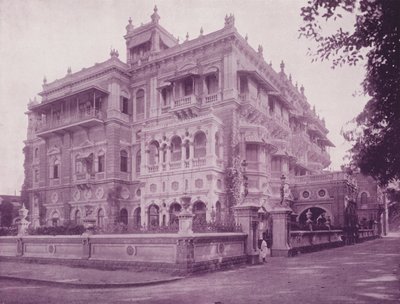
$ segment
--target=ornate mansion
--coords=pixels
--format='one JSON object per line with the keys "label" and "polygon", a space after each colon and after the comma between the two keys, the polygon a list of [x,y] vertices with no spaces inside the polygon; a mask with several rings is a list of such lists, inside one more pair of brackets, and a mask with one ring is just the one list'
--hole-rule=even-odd
{"label": "ornate mansion", "polygon": [[[182,207],[181,197],[190,196],[190,210],[198,217],[208,221],[225,218],[233,204],[228,194],[229,182],[227,171],[235,165],[243,177],[241,203],[259,205],[267,212],[281,202],[281,187],[289,201],[303,200],[305,208],[296,210],[299,215],[308,206],[304,200],[326,201],[325,210],[335,219],[333,191],[328,185],[331,177],[317,178],[331,162],[326,148],[333,145],[327,138],[328,130],[307,101],[303,87],[299,88],[285,72],[284,62],[276,72],[264,59],[262,46],[255,51],[236,30],[234,15],[226,16],[223,28],[207,35],[201,29],[198,37],[180,42],[160,25],[156,7],[148,23],[135,27],[130,19],[126,29],[126,42],[127,62],[122,62],[117,51],[112,49],[109,60],[73,73],[68,69],[67,76],[49,83],[44,78],[41,102],[31,101],[28,106],[28,133],[25,145],[25,190],[29,197],[33,225],[63,225],[70,222],[79,223],[88,218],[95,219],[98,226],[117,221],[134,226],[159,226],[172,224]],[[347,178],[330,173],[333,180]],[[291,188],[282,187],[283,180]]]}

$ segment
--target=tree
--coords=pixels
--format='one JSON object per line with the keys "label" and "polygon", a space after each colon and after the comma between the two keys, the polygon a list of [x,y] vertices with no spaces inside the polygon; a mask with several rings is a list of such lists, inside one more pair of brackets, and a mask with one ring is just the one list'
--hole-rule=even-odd
{"label": "tree", "polygon": [[[301,10],[301,16],[305,24],[300,29],[300,35],[315,41],[317,45],[313,60],[331,60],[333,68],[345,64],[353,65],[365,62],[366,75],[362,84],[363,92],[370,97],[362,112],[352,121],[356,125],[342,134],[353,146],[349,151],[351,168],[360,168],[362,173],[374,177],[381,185],[385,185],[389,182],[400,178],[400,0],[310,0]],[[324,30],[321,25],[323,21],[335,21],[341,18],[346,13],[355,17],[355,23],[351,31],[347,31],[340,28],[333,34],[321,35]],[[363,60],[366,53],[366,62]]]}

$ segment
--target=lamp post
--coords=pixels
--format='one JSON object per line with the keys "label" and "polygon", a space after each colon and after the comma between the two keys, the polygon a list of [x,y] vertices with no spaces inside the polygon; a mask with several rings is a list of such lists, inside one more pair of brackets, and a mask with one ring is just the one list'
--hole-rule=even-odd
{"label": "lamp post", "polygon": [[284,174],[283,173],[280,179],[281,179],[281,185],[280,190],[281,200],[280,204],[282,205],[284,201],[284,190],[286,178]]}
{"label": "lamp post", "polygon": [[242,174],[243,179],[244,195],[244,199],[248,194],[248,178],[246,174],[247,161],[245,159],[241,162]]}

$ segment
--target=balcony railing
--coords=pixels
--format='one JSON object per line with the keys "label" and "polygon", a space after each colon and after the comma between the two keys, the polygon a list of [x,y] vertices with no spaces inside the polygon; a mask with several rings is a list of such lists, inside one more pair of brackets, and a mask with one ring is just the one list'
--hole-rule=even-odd
{"label": "balcony railing", "polygon": [[182,166],[182,162],[180,161],[176,161],[178,162],[170,162],[170,169],[173,170],[180,169]]}
{"label": "balcony railing", "polygon": [[206,159],[204,158],[197,158],[192,160],[193,167],[198,167],[205,166],[206,164]]}
{"label": "balcony railing", "polygon": [[185,106],[189,105],[193,105],[197,103],[197,99],[195,95],[188,95],[190,96],[186,96],[176,99],[174,102],[174,107],[176,108]]}
{"label": "balcony railing", "polygon": [[204,97],[204,101],[206,104],[216,102],[219,100],[219,94],[217,93],[213,94],[211,94]]}
{"label": "balcony railing", "polygon": [[149,165],[148,167],[148,171],[149,173],[158,172],[159,168],[159,167],[158,163],[157,165]]}
{"label": "balcony railing", "polygon": [[82,122],[92,119],[104,120],[104,113],[98,110],[90,109],[90,110],[79,112],[73,115],[54,116],[42,122],[38,127],[38,132],[48,131],[52,129],[59,128],[65,126]]}

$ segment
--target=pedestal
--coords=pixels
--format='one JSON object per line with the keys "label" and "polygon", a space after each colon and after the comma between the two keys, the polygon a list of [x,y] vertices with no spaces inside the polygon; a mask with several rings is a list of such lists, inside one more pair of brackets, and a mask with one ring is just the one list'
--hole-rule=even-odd
{"label": "pedestal", "polygon": [[186,211],[181,212],[178,216],[177,215],[179,222],[179,229],[178,233],[182,235],[189,235],[193,234],[193,230],[192,227],[193,223],[193,219],[194,215]]}
{"label": "pedestal", "polygon": [[95,219],[90,219],[90,218],[88,219],[84,219],[83,221],[83,225],[85,229],[85,232],[82,234],[86,236],[91,234],[92,236],[96,221]]}
{"label": "pedestal", "polygon": [[240,205],[235,207],[234,206],[235,218],[236,223],[242,227],[243,232],[247,234],[246,249],[246,253],[248,257],[248,262],[251,264],[259,264],[259,251],[257,241],[257,236],[259,220],[258,219],[258,212],[259,206],[247,205]]}
{"label": "pedestal", "polygon": [[272,217],[272,231],[273,239],[271,252],[271,256],[275,257],[280,256],[290,256],[290,226],[289,217],[292,211],[284,207],[275,209],[270,212]]}

